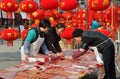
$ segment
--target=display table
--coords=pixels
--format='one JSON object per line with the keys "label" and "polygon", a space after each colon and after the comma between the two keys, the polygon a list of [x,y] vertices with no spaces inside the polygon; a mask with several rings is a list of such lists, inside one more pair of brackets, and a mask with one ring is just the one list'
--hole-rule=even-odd
{"label": "display table", "polygon": [[[82,56],[79,57],[79,58],[71,60],[62,59],[58,59],[53,61],[45,62],[43,63],[38,61],[36,62],[31,62],[26,64],[24,63],[23,65],[23,63],[13,67],[5,68],[4,70],[0,71],[0,77],[6,79],[80,79],[86,76],[87,75],[89,75],[94,72],[95,68],[96,70],[98,66],[99,65],[95,58],[95,56],[93,52],[88,52]],[[41,55],[41,58],[43,58],[47,56]],[[68,51],[67,54],[69,53]]]}

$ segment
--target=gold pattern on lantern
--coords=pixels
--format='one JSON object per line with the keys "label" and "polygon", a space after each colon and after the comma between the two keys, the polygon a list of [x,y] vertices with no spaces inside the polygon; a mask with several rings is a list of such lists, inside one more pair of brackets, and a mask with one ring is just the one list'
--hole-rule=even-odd
{"label": "gold pattern on lantern", "polygon": [[106,11],[107,14],[111,13],[109,12],[111,11]]}
{"label": "gold pattern on lantern", "polygon": [[14,37],[17,37],[18,34],[14,32]]}
{"label": "gold pattern on lantern", "polygon": [[68,26],[68,28],[72,26],[68,25],[67,28]]}
{"label": "gold pattern on lantern", "polygon": [[1,33],[1,37],[4,37],[4,33]]}
{"label": "gold pattern on lantern", "polygon": [[85,12],[82,16],[83,19],[85,16]]}
{"label": "gold pattern on lantern", "polygon": [[9,38],[12,37],[11,33],[7,33],[7,35]]}
{"label": "gold pattern on lantern", "polygon": [[13,29],[10,27],[8,27],[8,29]]}
{"label": "gold pattern on lantern", "polygon": [[80,18],[80,15],[78,15],[78,18]]}
{"label": "gold pattern on lantern", "polygon": [[8,8],[9,7],[12,7],[12,3],[8,2],[10,3],[7,3]]}
{"label": "gold pattern on lantern", "polygon": [[5,3],[1,2],[0,6],[1,8],[5,8]]}
{"label": "gold pattern on lantern", "polygon": [[32,16],[33,15],[35,17],[39,14],[37,12],[33,12]]}
{"label": "gold pattern on lantern", "polygon": [[34,6],[31,4],[28,5],[30,9],[31,8]]}
{"label": "gold pattern on lantern", "polygon": [[49,18],[50,21],[54,21],[54,18],[52,17]]}
{"label": "gold pattern on lantern", "polygon": [[97,1],[93,1],[92,3],[92,7],[96,7],[96,4],[95,6],[96,2]]}
{"label": "gold pattern on lantern", "polygon": [[22,9],[25,9],[26,5],[27,4],[22,4]]}
{"label": "gold pattern on lantern", "polygon": [[15,8],[19,7],[17,6],[19,5],[15,4]]}
{"label": "gold pattern on lantern", "polygon": [[66,5],[65,4],[65,2],[62,2],[62,6]]}
{"label": "gold pattern on lantern", "polygon": [[55,15],[57,15],[57,13],[59,12],[55,11]]}
{"label": "gold pattern on lantern", "polygon": [[81,22],[81,20],[78,20],[78,22]]}
{"label": "gold pattern on lantern", "polygon": [[109,4],[108,0],[104,0],[103,5],[108,5]]}

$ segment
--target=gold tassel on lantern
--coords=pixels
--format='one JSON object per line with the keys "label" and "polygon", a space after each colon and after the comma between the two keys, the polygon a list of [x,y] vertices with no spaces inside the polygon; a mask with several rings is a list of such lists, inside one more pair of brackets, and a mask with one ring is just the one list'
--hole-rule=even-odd
{"label": "gold tassel on lantern", "polygon": [[7,41],[7,46],[13,46],[13,41]]}

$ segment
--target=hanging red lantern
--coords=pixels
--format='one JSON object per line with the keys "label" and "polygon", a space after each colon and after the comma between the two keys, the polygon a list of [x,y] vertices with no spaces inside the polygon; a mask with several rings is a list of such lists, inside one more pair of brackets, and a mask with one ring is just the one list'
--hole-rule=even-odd
{"label": "hanging red lantern", "polygon": [[61,14],[59,13],[57,9],[53,9],[55,10],[52,10],[52,14],[54,15],[54,19],[60,19],[61,18]]}
{"label": "hanging red lantern", "polygon": [[28,30],[26,29],[22,31],[21,36],[22,40],[24,40],[28,32]]}
{"label": "hanging red lantern", "polygon": [[17,2],[14,0],[3,0],[0,2],[0,6],[1,10],[8,12],[13,12],[17,10],[19,6]]}
{"label": "hanging red lantern", "polygon": [[67,20],[72,18],[73,17],[73,13],[71,11],[67,11],[65,12],[60,16],[64,19]]}
{"label": "hanging red lantern", "polygon": [[54,19],[54,21],[51,21],[51,26],[54,27],[58,24],[57,23]]}
{"label": "hanging red lantern", "polygon": [[81,15],[81,20],[84,21],[86,21],[86,10],[82,10],[81,13],[82,17]]}
{"label": "hanging red lantern", "polygon": [[78,1],[76,0],[61,0],[59,4],[60,9],[65,10],[71,10],[75,9],[78,5]]}
{"label": "hanging red lantern", "polygon": [[52,10],[57,8],[58,6],[58,0],[40,0],[40,3],[41,7],[45,9],[46,10]]}
{"label": "hanging red lantern", "polygon": [[78,20],[77,20],[74,18],[72,18],[71,22],[76,29],[78,26]]}
{"label": "hanging red lantern", "polygon": [[88,0],[88,5],[91,10],[97,11],[101,11],[107,9],[110,5],[110,0]]}
{"label": "hanging red lantern", "polygon": [[42,9],[38,9],[31,14],[31,17],[33,20],[37,19],[42,20],[40,19],[44,18],[44,11]]}
{"label": "hanging red lantern", "polygon": [[99,28],[94,31],[100,32],[109,37],[111,36],[111,32],[107,30],[102,28]]}
{"label": "hanging red lantern", "polygon": [[91,26],[91,24],[94,18],[95,12],[92,10],[88,9],[88,25]]}
{"label": "hanging red lantern", "polygon": [[16,40],[18,38],[19,34],[18,30],[11,28],[7,28],[9,29],[4,29],[1,31],[1,35],[2,39],[3,39],[7,41],[7,46],[13,46],[13,40]]}
{"label": "hanging red lantern", "polygon": [[61,35],[62,38],[70,40],[68,39],[72,39],[73,35],[72,37],[73,30],[74,32],[74,27],[70,26],[72,25],[67,25],[67,26],[64,31]]}
{"label": "hanging red lantern", "polygon": [[54,15],[51,10],[46,10],[44,14],[46,18],[53,17],[54,17]]}
{"label": "hanging red lantern", "polygon": [[75,13],[75,18],[78,20],[86,21],[86,10],[80,10]]}
{"label": "hanging red lantern", "polygon": [[29,0],[25,0],[21,2],[20,3],[20,9],[25,12],[30,13],[36,11],[38,9],[38,5],[35,1]]}
{"label": "hanging red lantern", "polygon": [[33,24],[32,24],[30,28],[38,27],[40,25],[35,23]]}
{"label": "hanging red lantern", "polygon": [[[112,13],[111,15],[111,7],[109,7],[109,8],[104,11],[103,12],[103,16],[104,14],[103,18],[105,21],[106,22],[112,23],[111,22],[112,18],[111,17]],[[114,14],[114,13],[113,12],[113,14]]]}
{"label": "hanging red lantern", "polygon": [[97,11],[94,16],[94,18],[98,20],[102,20],[103,18],[103,12],[101,11]]}

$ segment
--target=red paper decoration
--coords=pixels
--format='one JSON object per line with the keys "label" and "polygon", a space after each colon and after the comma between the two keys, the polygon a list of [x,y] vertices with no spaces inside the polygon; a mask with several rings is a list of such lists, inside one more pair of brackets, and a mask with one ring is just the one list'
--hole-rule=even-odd
{"label": "red paper decoration", "polygon": [[78,1],[76,0],[61,0],[59,5],[60,7],[60,9],[65,10],[71,10],[75,9],[78,5]]}
{"label": "red paper decoration", "polygon": [[110,0],[88,0],[88,5],[91,10],[97,11],[101,11],[107,9],[110,5]]}
{"label": "red paper decoration", "polygon": [[3,0],[0,2],[0,6],[1,10],[8,12],[13,12],[17,10],[19,6],[17,2],[14,0]]}
{"label": "red paper decoration", "polygon": [[40,0],[40,3],[41,7],[47,10],[52,10],[57,8],[58,6],[58,0]]}
{"label": "red paper decoration", "polygon": [[22,11],[30,13],[36,11],[38,8],[38,4],[36,2],[29,0],[25,0],[21,2],[20,3],[20,8]]}

